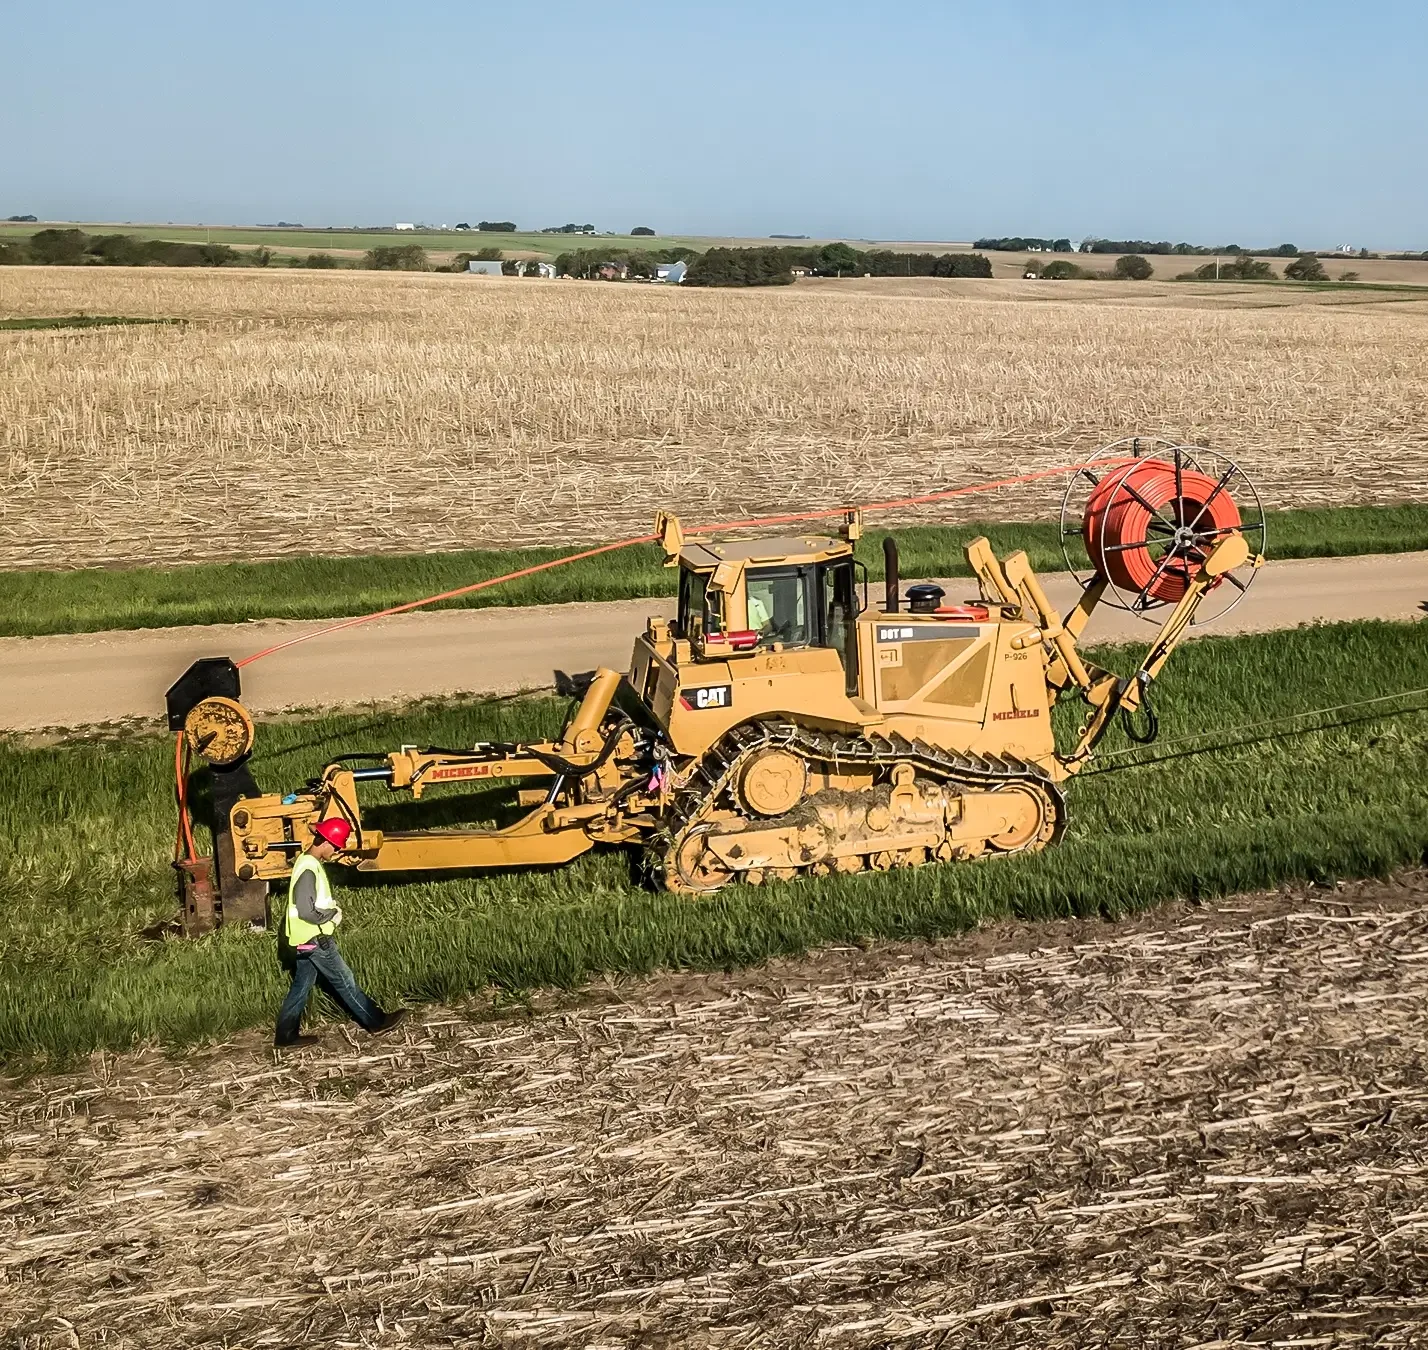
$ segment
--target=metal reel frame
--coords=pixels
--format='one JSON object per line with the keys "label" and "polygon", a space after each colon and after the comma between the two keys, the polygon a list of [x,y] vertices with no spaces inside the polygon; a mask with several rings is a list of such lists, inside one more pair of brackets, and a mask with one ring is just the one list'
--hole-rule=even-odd
{"label": "metal reel frame", "polygon": [[[1150,595],[1151,589],[1169,568],[1188,570],[1188,555],[1212,548],[1219,530],[1199,528],[1211,501],[1228,489],[1242,516],[1239,529],[1250,546],[1252,559],[1266,552],[1267,522],[1261,498],[1251,479],[1235,461],[1215,451],[1162,438],[1125,437],[1102,448],[1091,463],[1107,460],[1105,471],[1084,468],[1072,477],[1063,496],[1060,517],[1063,558],[1083,591],[1100,576],[1109,579],[1102,601],[1153,623],[1152,612],[1173,603]],[[1146,540],[1121,543],[1121,548],[1146,546],[1157,565],[1151,579],[1136,593],[1110,582],[1104,553],[1117,546],[1104,547],[1101,559],[1092,558],[1089,573],[1072,553],[1071,539],[1082,540],[1085,509],[1092,493],[1109,477],[1120,479],[1116,492],[1122,491],[1152,513]],[[1176,497],[1158,509],[1125,481],[1141,463],[1156,459],[1172,467],[1176,476]],[[1192,621],[1196,625],[1208,624],[1230,612],[1241,600],[1258,572],[1252,568],[1244,579],[1232,572],[1224,574],[1225,586],[1215,586]],[[1215,488],[1192,520],[1178,519],[1182,474],[1188,469],[1215,480]]]}

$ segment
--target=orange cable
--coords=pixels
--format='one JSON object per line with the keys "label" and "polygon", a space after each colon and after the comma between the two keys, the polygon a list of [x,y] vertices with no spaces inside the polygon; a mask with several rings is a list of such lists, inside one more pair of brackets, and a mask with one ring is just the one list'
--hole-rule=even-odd
{"label": "orange cable", "polygon": [[[252,654],[235,663],[240,669],[268,656],[319,637],[492,587],[581,560],[641,544],[656,542],[658,535],[646,534],[589,549],[465,586],[346,620],[286,640]],[[1100,460],[1035,472],[1010,478],[917,496],[869,504],[858,508],[840,507],[786,515],[760,517],[742,521],[700,525],[686,528],[685,534],[700,534],[723,530],[795,523],[839,516],[853,509],[871,512],[905,508],[1018,485],[1123,462]]]}
{"label": "orange cable", "polygon": [[1132,460],[1097,460],[1084,463],[1058,467],[1015,477],[912,497],[867,504],[857,507],[838,507],[803,513],[755,518],[744,521],[686,527],[685,534],[709,533],[717,530],[750,528],[756,526],[794,523],[843,515],[854,509],[870,513],[927,504],[957,497],[1009,487],[1095,468],[1107,468]]}
{"label": "orange cable", "polygon": [[298,636],[255,653],[235,663],[239,669],[267,656],[315,638],[355,626],[498,585],[576,561],[643,543],[655,542],[658,536],[650,534],[612,543],[522,569],[500,576],[365,615],[351,618],[304,635]]}
{"label": "orange cable", "polygon": [[187,756],[186,752],[187,742],[185,732],[181,731],[177,734],[175,749],[175,777],[179,824],[179,835],[176,841],[176,855],[186,848],[186,856],[177,856],[175,862],[196,862],[197,856],[187,806]]}

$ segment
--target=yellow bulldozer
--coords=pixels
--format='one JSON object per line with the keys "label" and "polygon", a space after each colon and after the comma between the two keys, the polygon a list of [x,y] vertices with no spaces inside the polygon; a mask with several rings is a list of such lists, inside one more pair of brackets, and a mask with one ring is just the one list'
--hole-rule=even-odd
{"label": "yellow bulldozer", "polygon": [[[638,848],[654,883],[685,894],[827,873],[890,869],[1041,849],[1061,836],[1067,820],[1062,784],[1086,764],[1116,716],[1148,711],[1147,690],[1207,596],[1239,569],[1261,562],[1238,523],[1177,501],[1178,534],[1142,529],[1138,539],[1156,582],[1146,593],[1168,611],[1138,668],[1123,677],[1089,663],[1078,642],[1131,550],[1113,520],[1097,539],[1103,557],[1069,614],[1057,614],[1023,551],[999,559],[983,537],[964,550],[980,593],[950,605],[935,583],[901,589],[896,545],[887,539],[882,603],[870,604],[865,566],[853,556],[862,518],[848,511],[839,534],[694,540],[669,513],[655,523],[669,566],[679,570],[675,617],[651,619],[634,641],[630,668],[557,678],[557,689],[575,700],[560,737],[541,743],[482,743],[463,748],[405,746],[382,757],[340,757],[300,791],[261,794],[248,771],[254,724],[238,698],[237,672],[225,657],[198,662],[169,693],[170,722],[214,769],[216,889],[190,865],[183,890],[189,931],[236,919],[262,921],[268,884],[284,880],[319,822],[336,816],[351,824],[351,841],[341,860],[363,872],[407,873],[562,864],[600,845]],[[414,797],[508,786],[521,814],[504,827],[382,831],[364,823],[363,794],[375,790]],[[1082,699],[1085,716],[1061,748],[1053,735],[1052,707],[1062,696]],[[1145,474],[1130,487],[1149,493]]]}

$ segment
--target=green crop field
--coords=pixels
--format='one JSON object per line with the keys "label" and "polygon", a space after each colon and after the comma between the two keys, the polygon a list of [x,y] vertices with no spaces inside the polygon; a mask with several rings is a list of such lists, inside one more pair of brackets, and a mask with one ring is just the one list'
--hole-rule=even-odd
{"label": "green crop field", "polygon": [[[473,991],[576,985],[599,972],[736,965],[835,941],[942,935],[995,916],[1117,915],[1176,896],[1213,895],[1295,879],[1372,875],[1424,860],[1428,844],[1428,700],[1407,700],[1407,716],[1349,719],[1300,735],[1228,734],[1243,724],[1428,686],[1428,642],[1414,625],[1359,623],[1198,642],[1178,652],[1157,689],[1165,745],[1159,762],[1130,766],[1111,755],[1069,789],[1071,824],[1066,842],[1042,855],[728,890],[700,900],[643,890],[633,879],[631,855],[616,850],[588,855],[567,868],[395,884],[336,871],[348,917],[343,947],[362,978],[383,1000],[450,1000]],[[170,740],[162,737],[76,740],[39,749],[0,742],[0,1057],[53,1060],[150,1041],[174,1044],[221,1036],[271,1019],[283,988],[272,935],[232,930],[193,942],[162,935],[174,908],[169,860],[174,830]],[[267,789],[296,787],[338,752],[547,735],[559,727],[563,705],[542,699],[476,702],[262,725],[253,769]],[[414,804],[369,793],[373,825],[451,824],[481,816],[482,800],[439,796]],[[1232,747],[1186,756],[1173,739],[1194,732]],[[1133,657],[1124,650],[1097,656],[1124,669]]]}
{"label": "green crop field", "polygon": [[[542,563],[575,551],[559,547],[441,553],[294,558],[252,563],[195,564],[186,566],[0,573],[0,636],[23,636],[242,621],[261,618],[323,619],[370,612]],[[1428,550],[1428,504],[1288,510],[1268,515],[1269,555],[1280,559]],[[438,605],[467,608],[626,599],[673,594],[677,575],[662,566],[662,551],[650,544],[576,563]],[[898,538],[904,577],[970,576],[962,552],[965,542],[983,532],[1001,554],[1024,547],[1038,572],[1063,568],[1058,525],[1039,523],[912,527],[891,532]],[[874,579],[882,576],[881,531],[871,527],[857,549]]]}

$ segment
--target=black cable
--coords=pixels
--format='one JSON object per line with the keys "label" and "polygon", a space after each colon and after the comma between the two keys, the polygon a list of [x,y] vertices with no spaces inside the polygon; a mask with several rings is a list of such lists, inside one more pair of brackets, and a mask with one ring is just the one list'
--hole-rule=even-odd
{"label": "black cable", "polygon": [[1143,686],[1141,695],[1140,706],[1144,713],[1145,722],[1143,731],[1138,731],[1135,724],[1132,710],[1125,706],[1120,706],[1120,719],[1123,730],[1127,738],[1139,745],[1148,745],[1155,741],[1159,732],[1159,719],[1150,701],[1148,681]]}
{"label": "black cable", "polygon": [[[1226,741],[1157,755],[1153,757],[1118,763],[1100,763],[1086,770],[1080,777],[1093,777],[1103,774],[1156,765],[1215,751],[1228,750],[1330,730],[1343,728],[1415,714],[1428,713],[1428,707],[1419,706],[1366,714],[1333,722],[1274,732],[1268,732],[1234,741]],[[1307,716],[1313,714],[1295,714],[1279,720],[1290,720],[1295,716]],[[1172,744],[1191,738],[1177,738]]]}

